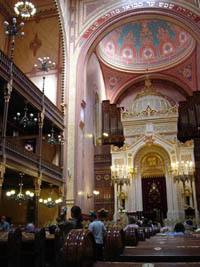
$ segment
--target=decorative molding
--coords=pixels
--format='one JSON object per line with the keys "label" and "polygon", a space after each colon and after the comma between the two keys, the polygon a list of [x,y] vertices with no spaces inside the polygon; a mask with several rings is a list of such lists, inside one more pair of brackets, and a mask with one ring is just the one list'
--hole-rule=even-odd
{"label": "decorative molding", "polygon": [[151,147],[146,146],[146,148],[144,149],[140,149],[137,153],[135,157],[135,167],[140,166],[140,163],[143,157],[148,154],[152,153],[160,155],[160,156],[164,161],[166,166],[168,166],[170,162],[170,160],[169,156],[164,148],[156,145],[152,145]]}
{"label": "decorative molding", "polygon": [[191,82],[192,80],[192,71],[193,73],[192,67],[192,63],[191,63],[189,64],[188,64],[177,72],[179,73],[177,74],[182,75],[180,76],[186,79]]}
{"label": "decorative molding", "polygon": [[157,110],[152,110],[150,106],[148,106],[145,111],[143,111],[139,113],[123,112],[122,113],[122,122],[124,118],[125,120],[129,119],[143,117],[159,117],[164,116],[168,117],[172,115],[173,114],[178,116],[178,106],[176,106],[172,107],[167,110],[155,111]]}
{"label": "decorative molding", "polygon": [[35,36],[33,40],[31,41],[29,46],[31,50],[32,48],[33,52],[34,57],[36,57],[37,50],[42,46],[42,41],[38,38],[38,34],[36,33],[35,32]]}
{"label": "decorative molding", "polygon": [[178,147],[194,147],[194,140],[190,140],[186,141],[185,143],[183,143],[179,141],[178,142]]}
{"label": "decorative molding", "polygon": [[124,127],[124,135],[127,136],[127,135],[129,136],[134,135],[132,136],[144,134],[145,133],[145,129],[144,125],[139,126],[141,127],[133,127],[130,129],[126,129],[128,128]]}
{"label": "decorative molding", "polygon": [[154,132],[160,132],[164,133],[171,132],[177,132],[177,125],[175,124],[169,124],[166,123],[162,125],[157,124],[159,125],[154,125]]}

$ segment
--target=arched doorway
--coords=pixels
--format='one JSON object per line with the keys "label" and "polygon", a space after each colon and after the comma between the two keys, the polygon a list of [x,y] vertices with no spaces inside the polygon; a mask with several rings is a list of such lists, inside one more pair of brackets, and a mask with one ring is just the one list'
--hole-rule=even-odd
{"label": "arched doorway", "polygon": [[164,162],[161,156],[157,153],[153,152],[154,153],[148,153],[142,158],[141,165],[142,190],[143,212],[144,216],[150,219],[155,219],[161,220],[167,217],[167,205],[166,184],[165,175]]}
{"label": "arched doorway", "polygon": [[162,221],[162,219],[167,217],[167,207],[166,188],[166,184],[165,177],[150,177],[146,178],[142,178],[142,185],[143,205],[143,215],[148,218],[153,220],[156,219],[160,221]]}

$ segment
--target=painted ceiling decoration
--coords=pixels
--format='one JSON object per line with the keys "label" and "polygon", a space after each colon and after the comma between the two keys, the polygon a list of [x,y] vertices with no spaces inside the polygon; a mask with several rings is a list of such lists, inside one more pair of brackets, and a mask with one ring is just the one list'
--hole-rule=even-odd
{"label": "painted ceiling decoration", "polygon": [[187,31],[173,23],[161,20],[143,20],[141,21],[133,22],[122,26],[114,30],[102,39],[97,48],[97,53],[100,59],[106,64],[119,70],[130,72],[137,72],[152,71],[169,68],[179,63],[189,57],[189,55],[193,52],[195,45],[195,40]]}

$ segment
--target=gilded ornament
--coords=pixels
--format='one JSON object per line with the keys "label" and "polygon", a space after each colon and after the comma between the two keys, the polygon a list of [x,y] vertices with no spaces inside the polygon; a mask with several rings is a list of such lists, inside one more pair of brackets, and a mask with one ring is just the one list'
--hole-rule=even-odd
{"label": "gilded ornament", "polygon": [[105,175],[104,178],[105,180],[109,180],[110,176],[109,175]]}
{"label": "gilded ornament", "polygon": [[96,180],[99,181],[101,180],[101,175],[96,175]]}

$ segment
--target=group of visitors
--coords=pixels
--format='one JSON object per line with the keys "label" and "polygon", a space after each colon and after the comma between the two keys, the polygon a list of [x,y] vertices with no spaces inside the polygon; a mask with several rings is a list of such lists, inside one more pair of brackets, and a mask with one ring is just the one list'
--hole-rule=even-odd
{"label": "group of visitors", "polygon": [[142,219],[135,219],[137,218],[133,216],[129,216],[128,219],[128,224],[123,230],[125,231],[129,229],[130,228],[148,227],[150,227],[154,228],[155,224],[159,229],[161,228],[161,224],[157,221],[153,221],[143,217],[140,218]]}
{"label": "group of visitors", "polygon": [[[102,220],[103,218],[103,214],[101,217],[101,213],[97,215],[95,212],[89,212],[88,216],[90,220],[89,229],[92,233],[94,237],[95,243],[95,256],[96,260],[103,260],[104,235],[106,231],[106,228]],[[82,220],[82,214],[81,210],[79,206],[73,206],[71,209],[71,218],[67,220],[66,217],[67,210],[66,207],[62,207],[61,210],[60,215],[57,219],[58,227],[66,232],[66,234],[72,229],[79,229],[83,228]],[[126,231],[130,228],[148,227],[148,226],[153,228],[155,225],[160,228],[161,224],[157,221],[153,222],[143,217],[137,220],[135,216],[128,216],[128,225],[122,230]],[[184,223],[177,223],[172,231],[167,230],[166,234],[171,235],[181,235],[188,232],[192,231],[194,227],[192,219],[188,219]],[[10,230],[10,225],[5,216],[1,216],[0,231],[9,232]],[[25,232],[30,233],[34,233],[36,229],[34,223],[28,223],[26,226]],[[49,229],[51,233],[55,233],[56,225],[54,225],[52,229]]]}
{"label": "group of visitors", "polygon": [[147,218],[143,218],[136,220],[136,218],[132,216],[129,216],[128,221],[128,225],[122,230],[126,231],[130,228],[146,227],[150,227],[154,228],[155,224],[159,229],[160,227],[161,232],[162,232],[168,235],[182,235],[186,233],[190,233],[195,230],[195,225],[194,227],[193,223],[192,219],[188,219],[183,223],[180,222],[175,225],[173,229],[170,227],[164,226],[166,227],[161,228],[161,224],[160,223],[156,221],[148,220]]}

